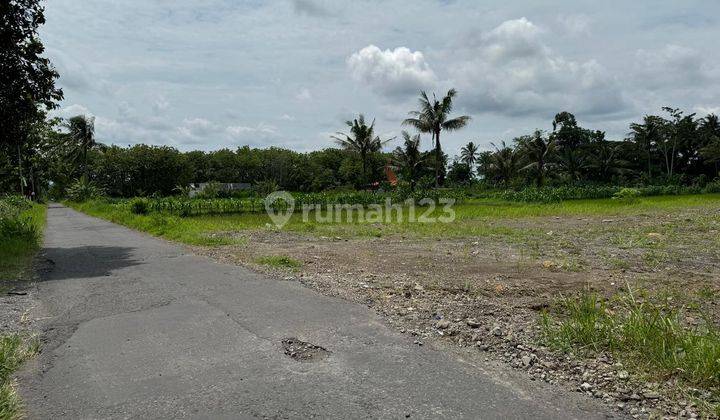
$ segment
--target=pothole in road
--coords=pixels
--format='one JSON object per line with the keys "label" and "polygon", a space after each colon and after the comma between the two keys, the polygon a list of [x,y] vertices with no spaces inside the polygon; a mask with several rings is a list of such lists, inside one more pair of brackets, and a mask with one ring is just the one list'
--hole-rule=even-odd
{"label": "pothole in road", "polygon": [[314,345],[314,344],[302,341],[296,338],[287,338],[282,340],[282,344],[286,355],[299,362],[314,362],[326,359],[332,353],[321,346]]}

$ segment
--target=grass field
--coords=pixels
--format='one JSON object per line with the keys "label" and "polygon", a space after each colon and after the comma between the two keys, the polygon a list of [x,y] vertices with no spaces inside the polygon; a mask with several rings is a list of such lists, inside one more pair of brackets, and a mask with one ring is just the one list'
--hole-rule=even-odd
{"label": "grass field", "polygon": [[[309,213],[309,222],[304,222],[302,213],[295,213],[282,229],[292,232],[347,238],[358,237],[378,237],[396,235],[416,237],[430,237],[451,238],[525,235],[533,233],[531,227],[516,228],[490,223],[500,220],[526,219],[535,217],[626,216],[644,213],[670,211],[686,208],[716,207],[720,202],[720,194],[646,197],[630,203],[609,199],[567,201],[549,204],[519,203],[485,199],[474,200],[454,206],[456,220],[452,223],[407,223],[408,213],[405,209],[402,223],[393,218],[389,223],[374,223],[360,222],[356,219],[337,222],[316,222],[316,212]],[[249,213],[184,217],[162,214],[139,215],[131,213],[128,208],[111,204],[101,199],[84,203],[66,203],[88,214],[172,240],[192,245],[228,245],[242,240],[225,234],[229,232],[276,229],[265,213]],[[440,216],[444,212],[439,206],[430,216]]]}

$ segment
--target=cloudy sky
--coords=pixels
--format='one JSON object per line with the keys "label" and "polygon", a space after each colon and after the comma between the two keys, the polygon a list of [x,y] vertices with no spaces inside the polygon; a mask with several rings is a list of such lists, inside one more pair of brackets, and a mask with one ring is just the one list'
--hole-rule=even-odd
{"label": "cloudy sky", "polygon": [[53,0],[46,3],[47,23],[41,31],[48,53],[60,73],[65,96],[60,115],[95,114],[98,140],[123,145],[142,143],[171,145],[181,150],[280,146],[303,151],[331,146],[330,134],[344,128],[343,122],[361,112],[376,120],[378,131],[387,137],[398,135],[407,112],[415,107],[419,90],[443,93],[454,86],[459,92],[455,111],[473,116],[469,128],[444,136],[445,150],[452,156],[468,140],[487,148],[491,142],[506,141],[537,128],[550,130],[553,115],[562,110],[573,112],[584,127],[605,130],[611,139],[622,139],[630,122],[669,104],[702,115],[720,110],[720,55],[715,53],[720,34],[720,2],[713,0],[560,1],[370,0],[124,0]]}

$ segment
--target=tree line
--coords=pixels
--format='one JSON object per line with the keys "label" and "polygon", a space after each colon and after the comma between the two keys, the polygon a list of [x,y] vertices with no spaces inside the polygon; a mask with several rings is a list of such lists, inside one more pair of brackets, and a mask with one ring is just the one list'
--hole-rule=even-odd
{"label": "tree line", "polygon": [[[603,131],[586,129],[579,125],[574,115],[568,112],[558,113],[552,122],[552,130],[548,133],[538,130],[531,134],[515,138],[509,145],[504,142],[492,145],[494,150],[482,152],[476,155],[478,175],[491,184],[504,187],[514,187],[530,185],[591,183],[625,185],[678,185],[703,184],[717,177],[720,170],[720,123],[717,116],[713,114],[700,118],[676,108],[663,107],[663,115],[646,115],[641,122],[631,123],[626,138],[620,141],[607,140]],[[466,153],[470,143],[463,151],[463,157],[455,164],[473,165],[470,159],[474,154]]]}
{"label": "tree line", "polygon": [[[700,117],[675,108],[663,108],[660,115],[647,115],[639,122],[630,124],[626,138],[619,140],[607,140],[604,132],[581,127],[573,114],[560,111],[552,121],[548,131],[537,130],[532,133],[492,145],[492,150],[481,151],[476,142],[468,142],[452,160],[443,150],[441,139],[444,133],[463,129],[471,121],[469,116],[453,116],[454,102],[458,93],[453,88],[440,98],[421,91],[417,110],[412,110],[401,124],[411,131],[402,131],[400,139],[382,139],[376,133],[375,122],[362,115],[346,122],[347,130],[338,132],[330,138],[338,147],[303,153],[276,147],[259,149],[246,146],[231,150],[181,152],[168,146],[139,145],[128,147],[105,145],[96,140],[93,117],[79,115],[67,120],[48,118],[48,112],[57,107],[64,94],[54,85],[58,75],[44,54],[37,28],[45,22],[39,0],[11,0],[0,4],[0,192],[50,192],[61,197],[69,186],[79,181],[95,185],[111,196],[170,195],[186,188],[188,184],[215,181],[225,183],[271,184],[286,190],[307,191],[348,188],[361,189],[378,188],[385,181],[397,178],[410,189],[479,183],[495,188],[521,188],[533,185],[604,184],[625,185],[702,184],[717,177],[720,169],[720,123],[716,115]],[[389,152],[383,150],[392,140],[400,144]]]}

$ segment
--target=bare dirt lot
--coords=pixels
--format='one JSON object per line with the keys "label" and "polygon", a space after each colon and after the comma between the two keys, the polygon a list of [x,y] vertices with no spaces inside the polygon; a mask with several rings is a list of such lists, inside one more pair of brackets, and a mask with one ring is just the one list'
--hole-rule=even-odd
{"label": "bare dirt lot", "polygon": [[[418,346],[430,340],[453,349],[474,350],[480,358],[508,363],[516,368],[526,370],[531,377],[594,395],[628,415],[690,417],[704,412],[692,395],[710,399],[706,390],[680,391],[672,379],[648,378],[617,362],[609,353],[588,358],[549,350],[542,345],[540,312],[550,310],[558,299],[589,290],[608,297],[630,289],[660,297],[684,312],[684,322],[691,326],[703,321],[720,325],[720,310],[716,296],[720,288],[720,217],[715,209],[689,208],[680,210],[610,217],[593,216],[538,217],[488,221],[495,228],[506,228],[513,233],[455,239],[425,238],[391,234],[378,238],[347,238],[315,236],[271,230],[231,233],[246,238],[245,244],[212,248],[196,247],[195,251],[225,262],[247,265],[286,281],[298,281],[323,293],[366,304],[382,314],[401,331],[415,336]],[[267,256],[284,257],[267,262]]]}

